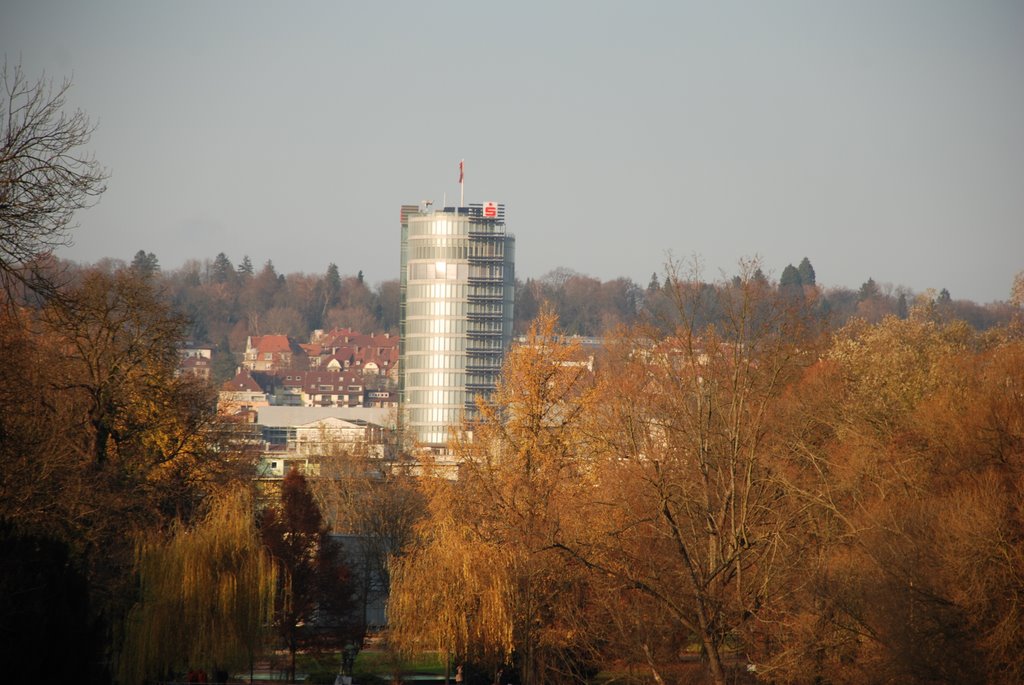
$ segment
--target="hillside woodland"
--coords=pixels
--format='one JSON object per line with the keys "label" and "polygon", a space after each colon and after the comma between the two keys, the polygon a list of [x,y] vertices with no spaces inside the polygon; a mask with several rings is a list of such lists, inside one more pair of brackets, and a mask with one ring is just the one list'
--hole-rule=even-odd
{"label": "hillside woodland", "polygon": [[[162,271],[156,255],[139,250],[130,264],[108,259],[91,266],[65,265],[67,269],[92,268],[112,273],[127,268],[150,282],[166,302],[188,320],[187,334],[192,341],[214,345],[220,359],[214,362],[217,380],[230,378],[244,351],[247,335],[286,334],[303,343],[318,329],[348,328],[364,332],[397,332],[400,296],[398,279],[368,283],[362,271],[345,276],[333,262],[321,274],[279,274],[270,259],[257,269],[246,255],[235,265],[224,252],[204,261],[192,260],[177,270]],[[599,339],[619,326],[653,322],[669,332],[673,297],[671,275],[654,272],[645,288],[626,277],[603,281],[563,267],[535,280],[516,281],[515,332],[521,336],[545,304],[553,309],[563,333]],[[906,320],[912,307],[930,300],[935,306],[936,315],[943,320],[963,320],[979,331],[1009,323],[1015,309],[1006,302],[982,304],[954,299],[947,290],[915,294],[903,287],[879,284],[869,277],[858,290],[819,286],[813,266],[805,256],[797,267],[787,265],[777,280],[770,280],[759,269],[752,277],[813,303],[813,315],[836,328],[855,316],[875,324],[890,314]],[[718,322],[724,315],[719,299],[724,296],[718,283],[703,282],[700,325]]]}

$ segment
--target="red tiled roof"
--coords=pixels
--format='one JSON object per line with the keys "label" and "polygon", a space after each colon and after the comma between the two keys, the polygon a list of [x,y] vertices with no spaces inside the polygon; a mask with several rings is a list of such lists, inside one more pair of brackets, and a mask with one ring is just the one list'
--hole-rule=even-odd
{"label": "red tiled roof", "polygon": [[318,385],[329,385],[339,390],[335,390],[331,392],[345,392],[348,385],[363,385],[361,373],[349,371],[312,370],[304,371],[279,371],[273,374],[260,375],[270,383],[294,390],[299,388],[312,393],[319,393]]}
{"label": "red tiled roof", "polygon": [[274,335],[252,336],[251,341],[252,348],[261,353],[281,353],[291,351],[292,347],[291,342],[287,335],[279,334]]}
{"label": "red tiled roof", "polygon": [[253,392],[264,392],[259,384],[252,378],[247,369],[241,368],[233,379],[225,382],[220,388],[221,391],[230,392],[246,391]]}
{"label": "red tiled roof", "polygon": [[302,374],[303,378],[301,382],[306,391],[312,393],[319,393],[319,385],[329,385],[334,388],[333,392],[346,392],[349,385],[357,385],[362,386],[362,381],[360,375],[350,372],[320,371],[308,371]]}
{"label": "red tiled roof", "polygon": [[361,367],[372,361],[381,369],[389,369],[396,365],[398,360],[398,337],[385,333],[378,333],[369,335],[355,332],[350,329],[336,329],[324,334],[320,341],[322,365],[326,365],[333,359],[337,359],[340,364],[344,365],[346,361],[351,365]]}

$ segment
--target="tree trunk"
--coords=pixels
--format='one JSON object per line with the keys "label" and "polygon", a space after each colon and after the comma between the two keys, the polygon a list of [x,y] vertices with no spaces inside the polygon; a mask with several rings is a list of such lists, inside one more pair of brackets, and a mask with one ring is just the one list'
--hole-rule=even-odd
{"label": "tree trunk", "polygon": [[711,638],[704,636],[702,641],[708,660],[708,669],[711,677],[711,681],[716,685],[726,685],[727,681],[720,653],[719,646]]}
{"label": "tree trunk", "polygon": [[726,685],[726,677],[721,657],[720,644],[713,628],[713,622],[705,615],[706,608],[702,607],[699,617],[700,637],[702,646],[708,661],[708,669],[713,685]]}
{"label": "tree trunk", "polygon": [[293,630],[292,634],[289,641],[290,659],[289,674],[289,682],[294,683],[296,675],[296,661],[297,641]]}

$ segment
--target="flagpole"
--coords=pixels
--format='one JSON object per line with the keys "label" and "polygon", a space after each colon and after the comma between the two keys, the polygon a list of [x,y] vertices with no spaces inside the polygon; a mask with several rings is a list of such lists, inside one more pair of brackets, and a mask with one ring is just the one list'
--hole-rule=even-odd
{"label": "flagpole", "polygon": [[460,171],[459,179],[460,189],[460,207],[464,206],[464,159],[460,161],[459,169]]}

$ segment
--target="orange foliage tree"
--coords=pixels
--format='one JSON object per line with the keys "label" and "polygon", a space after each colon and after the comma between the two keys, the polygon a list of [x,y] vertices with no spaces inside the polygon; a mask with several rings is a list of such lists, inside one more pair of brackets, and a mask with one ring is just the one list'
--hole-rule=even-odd
{"label": "orange foliage tree", "polygon": [[525,342],[509,352],[501,382],[492,401],[479,406],[481,416],[451,442],[459,462],[457,480],[440,475],[424,478],[429,513],[417,528],[418,541],[395,565],[389,617],[395,642],[408,648],[431,648],[492,668],[516,668],[522,683],[562,683],[583,679],[588,635],[576,624],[586,604],[586,583],[580,568],[565,564],[551,544],[564,522],[575,515],[574,503],[585,480],[589,441],[583,423],[595,395],[589,363],[578,346],[565,343],[556,333],[554,315],[545,312],[532,326]]}

